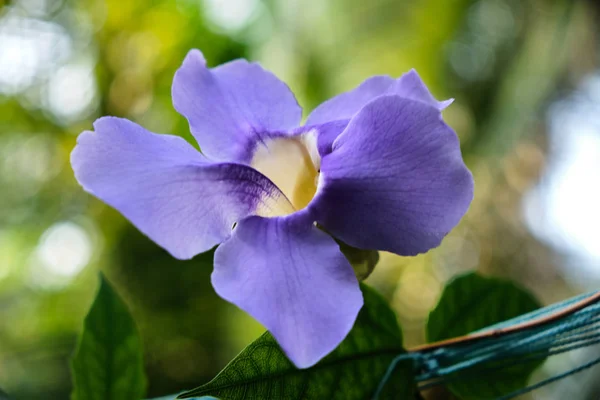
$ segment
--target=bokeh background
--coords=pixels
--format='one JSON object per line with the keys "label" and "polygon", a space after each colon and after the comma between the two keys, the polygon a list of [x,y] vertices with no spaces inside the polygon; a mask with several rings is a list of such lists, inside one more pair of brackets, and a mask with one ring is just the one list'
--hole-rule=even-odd
{"label": "bokeh background", "polygon": [[[143,335],[150,396],[160,396],[196,386],[212,378],[236,353],[263,331],[255,321],[216,296],[209,283],[212,253],[184,262],[174,260],[130,225],[120,214],[83,192],[74,179],[68,160],[77,135],[103,114],[127,117],[156,132],[180,134],[191,141],[186,121],[171,106],[170,87],[173,74],[190,48],[201,48],[211,66],[239,57],[257,60],[289,84],[307,113],[317,104],[377,73],[398,76],[414,66],[437,97],[457,99],[443,114],[460,136],[464,156],[475,177],[476,195],[469,212],[440,248],[418,257],[405,258],[384,254],[369,282],[383,293],[397,312],[409,347],[424,342],[423,325],[446,280],[468,269],[515,279],[546,304],[600,287],[600,9],[596,1],[540,0],[93,0],[0,0],[0,386],[18,399],[68,399],[71,383],[67,363],[96,288],[98,271],[103,271],[128,303]],[[535,399],[596,399],[600,397],[599,367],[532,394]],[[535,377],[552,375],[591,356],[592,349],[549,360]]]}

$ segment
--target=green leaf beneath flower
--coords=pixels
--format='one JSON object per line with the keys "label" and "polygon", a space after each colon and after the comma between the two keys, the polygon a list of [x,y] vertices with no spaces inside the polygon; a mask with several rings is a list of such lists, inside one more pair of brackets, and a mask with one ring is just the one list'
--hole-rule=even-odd
{"label": "green leaf beneath flower", "polygon": [[141,342],[134,322],[126,306],[102,276],[99,290],[92,306],[84,322],[84,327],[75,356],[72,361],[72,370],[74,382],[74,387],[71,400],[139,400],[144,396],[146,388],[146,380],[143,369],[142,350]]}
{"label": "green leaf beneath flower", "polygon": [[[402,346],[402,335],[394,314],[382,297],[365,285],[361,285],[365,303],[351,332],[339,347],[313,367],[301,370],[296,368],[286,357],[268,331],[245,349],[220,372],[211,382],[183,394],[179,398],[189,398],[205,395],[210,395],[227,400],[256,399],[286,399],[293,400],[318,399],[363,400],[371,398],[394,357],[405,352]],[[407,361],[398,365],[381,394],[380,399],[413,399],[416,391],[411,362]]]}
{"label": "green leaf beneath flower", "polygon": [[[539,303],[530,293],[508,281],[499,279],[482,277],[474,272],[454,278],[445,288],[437,306],[430,314],[427,325],[427,336],[429,343],[465,335],[492,325],[532,311],[540,307]],[[495,368],[491,365],[479,365],[449,377],[448,388],[456,395],[463,400],[493,399],[526,386],[531,373],[544,361],[540,360],[519,363],[517,359],[513,365],[502,368]]]}

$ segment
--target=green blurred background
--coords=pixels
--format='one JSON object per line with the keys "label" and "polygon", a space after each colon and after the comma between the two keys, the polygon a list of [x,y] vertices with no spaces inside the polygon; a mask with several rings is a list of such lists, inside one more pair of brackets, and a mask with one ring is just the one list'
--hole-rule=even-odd
{"label": "green blurred background", "polygon": [[[174,260],[130,225],[120,214],[83,192],[74,179],[68,158],[77,136],[101,115],[125,116],[156,132],[179,134],[191,141],[186,121],[171,108],[170,87],[173,74],[190,48],[200,48],[211,66],[239,57],[257,60],[289,84],[307,113],[322,101],[377,73],[398,76],[414,66],[438,99],[457,99],[443,114],[460,136],[465,158],[475,177],[476,195],[468,214],[437,250],[409,259],[383,253],[380,264],[368,281],[387,297],[402,323],[408,347],[424,342],[423,325],[446,280],[467,269],[512,278],[534,292],[545,305],[600,286],[600,9],[595,1],[489,0],[0,0],[0,386],[18,399],[68,399],[71,384],[68,365],[82,321],[95,293],[98,271],[102,270],[129,304],[143,336],[150,396],[169,394],[206,382],[263,330],[254,320],[216,296],[209,283],[212,253],[184,262]],[[596,368],[532,394],[535,399],[596,399],[600,397],[600,369]],[[594,348],[549,360],[536,378],[554,374],[600,351]],[[428,398],[450,398],[444,393],[434,393]]]}

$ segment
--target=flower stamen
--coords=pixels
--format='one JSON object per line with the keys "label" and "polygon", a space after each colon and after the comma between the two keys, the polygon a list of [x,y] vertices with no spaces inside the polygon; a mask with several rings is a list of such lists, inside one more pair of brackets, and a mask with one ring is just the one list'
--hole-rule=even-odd
{"label": "flower stamen", "polygon": [[317,190],[320,164],[320,157],[317,151],[313,131],[300,136],[275,138],[267,141],[257,147],[251,163],[252,167],[270,179],[283,193],[296,211],[306,207],[313,198]]}

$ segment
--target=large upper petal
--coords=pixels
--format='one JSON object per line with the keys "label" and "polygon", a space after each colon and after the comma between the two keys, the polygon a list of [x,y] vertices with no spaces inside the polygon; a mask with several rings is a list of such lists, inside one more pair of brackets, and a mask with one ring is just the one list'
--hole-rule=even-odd
{"label": "large upper petal", "polygon": [[317,221],[336,237],[357,248],[385,250],[402,255],[414,255],[438,246],[443,238],[459,221],[468,208],[473,196],[473,178],[463,162],[457,136],[443,121],[439,110],[431,105],[397,96],[383,96],[364,107],[350,122],[348,126],[333,143],[331,152],[322,158],[320,187],[311,205],[317,216]]}
{"label": "large upper petal", "polygon": [[154,134],[125,119],[106,117],[98,120],[94,123],[95,132],[87,131],[79,136],[77,145],[71,155],[71,162],[77,179],[84,189],[117,209],[144,233],[177,258],[186,259],[209,249],[229,236],[234,223],[251,214],[280,214],[277,208],[288,204],[277,188],[264,176],[247,166],[229,163],[214,164],[209,162],[196,150],[180,137]]}
{"label": "large upper petal", "polygon": [[188,119],[192,133],[198,142],[203,153],[211,159],[225,161],[249,162],[254,146],[266,133],[288,131],[298,126],[301,118],[302,111],[290,89],[276,77],[256,63],[250,63],[245,60],[236,60],[211,69],[207,68],[205,59],[199,50],[191,50],[175,75],[172,89],[173,103],[176,110]]}
{"label": "large upper petal", "polygon": [[348,120],[351,118],[367,104],[378,97],[384,95],[398,95],[405,98],[420,101],[433,106],[441,110],[449,105],[453,100],[448,100],[440,102],[433,97],[416,71],[413,69],[396,79],[386,76],[378,76],[372,77],[366,80],[353,90],[341,94],[323,103],[314,110],[309,116],[305,125],[316,125],[338,120]]}
{"label": "large upper petal", "polygon": [[332,238],[314,226],[311,219],[301,211],[290,216],[274,218],[250,217],[240,222],[235,229],[232,237],[218,248],[215,254],[215,267],[212,277],[213,286],[219,295],[252,315],[270,331],[293,363],[300,368],[310,367],[338,346],[351,329],[363,302],[358,283],[352,268]]}

